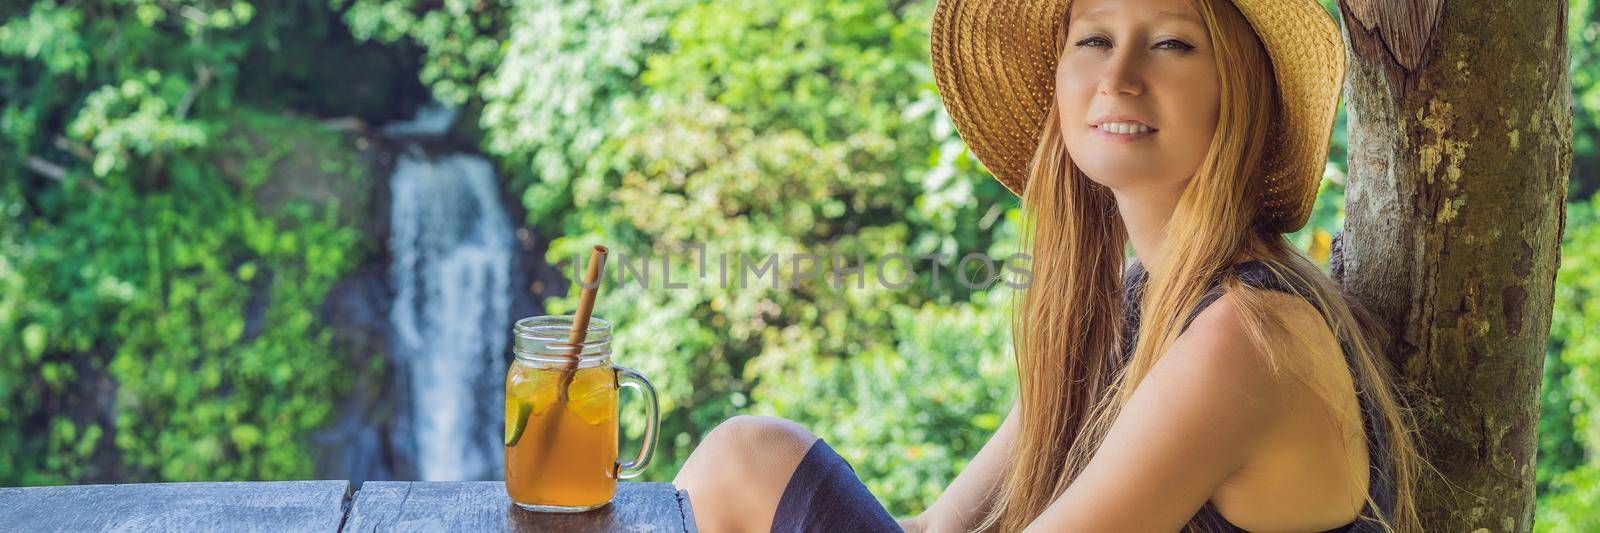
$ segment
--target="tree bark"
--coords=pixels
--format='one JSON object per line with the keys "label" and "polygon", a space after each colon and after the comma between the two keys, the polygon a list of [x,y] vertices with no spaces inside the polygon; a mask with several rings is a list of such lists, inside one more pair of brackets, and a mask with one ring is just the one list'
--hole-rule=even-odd
{"label": "tree bark", "polygon": [[1425,529],[1432,531],[1531,531],[1534,513],[1536,433],[1541,372],[1550,323],[1572,148],[1565,2],[1486,0],[1339,0],[1350,63],[1344,95],[1349,123],[1349,175],[1339,283],[1390,328],[1393,338],[1386,352],[1399,370],[1398,383],[1417,414],[1425,456],[1442,477],[1424,469],[1416,495]]}

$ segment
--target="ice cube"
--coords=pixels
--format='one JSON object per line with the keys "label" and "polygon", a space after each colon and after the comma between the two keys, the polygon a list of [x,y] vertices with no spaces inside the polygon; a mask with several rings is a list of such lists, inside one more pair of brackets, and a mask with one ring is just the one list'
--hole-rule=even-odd
{"label": "ice cube", "polygon": [[590,425],[597,425],[611,418],[616,408],[616,394],[611,369],[602,367],[581,370],[574,378],[569,391],[569,409]]}

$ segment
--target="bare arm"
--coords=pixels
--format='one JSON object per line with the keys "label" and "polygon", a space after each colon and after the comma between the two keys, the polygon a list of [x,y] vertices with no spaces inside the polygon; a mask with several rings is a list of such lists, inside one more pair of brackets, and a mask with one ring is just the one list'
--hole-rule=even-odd
{"label": "bare arm", "polygon": [[1006,462],[1016,438],[1020,422],[1016,419],[1019,411],[1015,403],[1001,425],[971,461],[930,507],[919,516],[901,521],[901,525],[909,532],[931,532],[964,531],[976,525],[983,517],[991,505]]}
{"label": "bare arm", "polygon": [[1193,327],[1179,337],[1136,388],[1112,424],[1102,444],[1074,482],[1027,527],[1029,533],[1092,531],[1174,531],[1182,528],[1229,476],[1244,466],[1286,417],[1284,389],[1241,324],[1230,293],[1201,313]]}

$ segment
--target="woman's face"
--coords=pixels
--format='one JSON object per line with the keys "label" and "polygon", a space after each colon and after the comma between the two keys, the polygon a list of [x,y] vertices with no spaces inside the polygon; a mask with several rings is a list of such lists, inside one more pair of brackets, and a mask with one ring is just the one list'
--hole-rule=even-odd
{"label": "woman's face", "polygon": [[1212,140],[1219,114],[1219,79],[1209,35],[1199,14],[1187,0],[1076,0],[1070,9],[1067,42],[1056,71],[1056,95],[1064,141],[1071,160],[1093,180],[1118,192],[1152,189],[1178,191],[1193,176]]}

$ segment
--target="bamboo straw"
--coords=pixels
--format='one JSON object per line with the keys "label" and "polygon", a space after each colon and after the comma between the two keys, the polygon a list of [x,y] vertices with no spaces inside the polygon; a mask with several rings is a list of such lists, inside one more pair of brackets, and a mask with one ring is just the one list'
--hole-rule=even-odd
{"label": "bamboo straw", "polygon": [[585,340],[608,249],[601,245],[594,245],[579,299],[579,305],[574,317],[573,325],[568,339],[569,349],[566,355],[568,361],[564,369],[558,388],[557,400],[547,412],[540,429],[540,445],[536,450],[537,456],[531,464],[543,465],[553,443],[560,419],[566,415],[570,384],[575,376]]}
{"label": "bamboo straw", "polygon": [[557,407],[562,406],[567,401],[570,382],[574,378],[581,354],[592,312],[608,250],[603,245],[594,245],[589,262],[568,342],[571,347],[568,354],[569,362],[563,374],[558,393]]}

